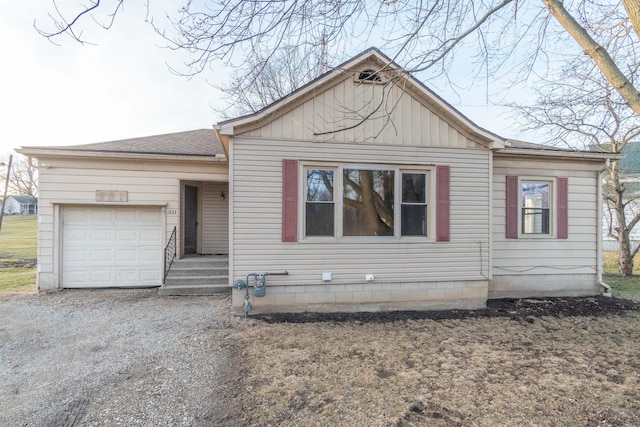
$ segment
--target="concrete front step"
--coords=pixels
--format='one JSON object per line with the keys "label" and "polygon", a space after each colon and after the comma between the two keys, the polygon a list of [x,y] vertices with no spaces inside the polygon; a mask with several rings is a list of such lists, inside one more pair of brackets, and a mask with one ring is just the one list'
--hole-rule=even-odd
{"label": "concrete front step", "polygon": [[192,295],[196,296],[209,295],[215,295],[225,293],[230,294],[232,288],[226,284],[225,285],[213,284],[203,284],[199,285],[166,285],[159,288],[159,295],[164,296],[181,296]]}
{"label": "concrete front step", "polygon": [[213,276],[228,275],[228,266],[210,266],[210,265],[199,267],[190,267],[192,266],[187,267],[182,264],[176,266],[172,266],[167,277],[203,276]]}
{"label": "concrete front step", "polygon": [[218,285],[228,285],[228,273],[223,275],[222,274],[218,275],[210,276],[209,275],[203,276],[168,276],[165,281],[165,285],[177,286],[200,285],[205,285],[209,284]]}
{"label": "concrete front step", "polygon": [[159,295],[209,295],[223,293],[231,293],[231,288],[228,283],[229,279],[228,274],[228,256],[191,256],[174,261],[165,280],[165,285],[159,289]]}

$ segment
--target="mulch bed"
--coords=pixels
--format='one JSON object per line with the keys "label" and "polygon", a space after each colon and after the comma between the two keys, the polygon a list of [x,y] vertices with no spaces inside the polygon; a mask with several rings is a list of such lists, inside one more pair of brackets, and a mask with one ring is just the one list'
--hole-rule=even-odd
{"label": "mulch bed", "polygon": [[488,300],[487,308],[474,310],[416,311],[355,312],[351,313],[317,313],[313,312],[295,313],[279,313],[250,315],[251,318],[269,323],[304,323],[327,322],[357,322],[382,323],[423,319],[430,319],[434,320],[497,317],[505,317],[515,320],[533,322],[536,317],[549,316],[557,317],[622,315],[628,312],[640,310],[640,303],[626,299],[597,296],[595,297],[563,297],[536,299],[532,298],[522,299],[508,299]]}

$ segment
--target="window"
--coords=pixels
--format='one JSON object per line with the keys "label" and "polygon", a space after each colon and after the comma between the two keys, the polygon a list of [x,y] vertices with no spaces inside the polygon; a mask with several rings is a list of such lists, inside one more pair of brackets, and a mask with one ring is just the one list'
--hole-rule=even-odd
{"label": "window", "polygon": [[333,236],[335,228],[334,223],[335,202],[334,199],[334,171],[329,169],[306,169],[306,216],[305,220],[307,236]]}
{"label": "window", "polygon": [[424,173],[402,173],[402,180],[401,231],[402,236],[427,236],[427,175]]}
{"label": "window", "polygon": [[429,224],[429,171],[404,171],[399,168],[382,168],[347,166],[325,167],[309,166],[304,168],[304,232],[306,237],[326,236],[331,237],[357,237],[368,236],[377,237],[428,236]]}
{"label": "window", "polygon": [[521,181],[521,212],[522,216],[521,223],[521,230],[522,234],[549,234],[550,226],[549,222],[550,216],[550,183],[537,181]]}
{"label": "window", "polygon": [[513,239],[524,238],[547,237],[562,239],[568,239],[568,217],[569,213],[568,204],[568,177],[528,177],[506,176],[506,208],[505,237]]}
{"label": "window", "polygon": [[394,236],[394,185],[395,171],[391,170],[345,169],[343,171],[343,236]]}

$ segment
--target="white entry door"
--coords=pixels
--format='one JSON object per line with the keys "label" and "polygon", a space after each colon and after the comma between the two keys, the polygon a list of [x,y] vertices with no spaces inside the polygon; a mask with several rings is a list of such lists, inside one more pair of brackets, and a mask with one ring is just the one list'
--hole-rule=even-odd
{"label": "white entry door", "polygon": [[160,286],[162,282],[163,230],[163,217],[161,208],[100,207],[72,206],[62,208],[62,288],[136,287]]}

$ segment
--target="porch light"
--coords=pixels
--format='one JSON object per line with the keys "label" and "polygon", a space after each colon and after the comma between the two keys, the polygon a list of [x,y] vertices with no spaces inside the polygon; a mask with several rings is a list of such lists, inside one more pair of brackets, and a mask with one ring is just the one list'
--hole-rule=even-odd
{"label": "porch light", "polygon": [[221,192],[220,197],[220,199],[224,200],[226,197],[224,192]]}

